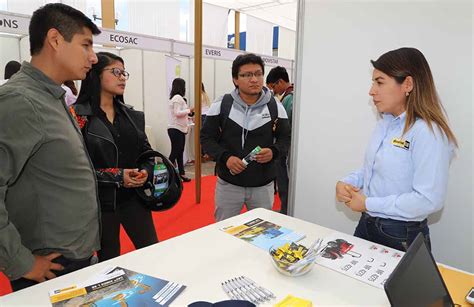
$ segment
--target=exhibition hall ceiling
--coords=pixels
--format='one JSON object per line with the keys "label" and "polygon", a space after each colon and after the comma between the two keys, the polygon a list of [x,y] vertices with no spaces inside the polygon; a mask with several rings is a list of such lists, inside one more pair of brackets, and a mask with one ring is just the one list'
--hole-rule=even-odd
{"label": "exhibition hall ceiling", "polygon": [[282,26],[292,30],[296,30],[297,4],[297,0],[204,0],[204,2],[218,6],[224,7],[238,11],[273,23],[276,25]]}

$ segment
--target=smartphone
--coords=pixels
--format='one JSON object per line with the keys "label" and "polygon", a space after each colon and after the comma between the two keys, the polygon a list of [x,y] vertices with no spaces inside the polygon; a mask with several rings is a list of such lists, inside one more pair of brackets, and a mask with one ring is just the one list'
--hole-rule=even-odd
{"label": "smartphone", "polygon": [[473,289],[472,287],[466,296],[466,298],[465,298],[468,303],[469,301],[469,303],[474,305],[474,286]]}

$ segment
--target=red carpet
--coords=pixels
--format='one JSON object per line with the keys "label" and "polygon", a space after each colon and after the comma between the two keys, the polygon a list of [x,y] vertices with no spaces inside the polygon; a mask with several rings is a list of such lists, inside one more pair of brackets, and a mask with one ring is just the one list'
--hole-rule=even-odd
{"label": "red carpet", "polygon": [[[163,241],[199,228],[214,223],[214,193],[216,181],[216,176],[207,176],[202,178],[202,187],[201,203],[196,205],[195,194],[195,184],[194,180],[189,183],[185,183],[183,194],[178,204],[173,208],[164,212],[153,213],[153,217],[159,240]],[[123,254],[134,250],[133,245],[123,229],[121,231],[121,253]],[[11,287],[6,277],[0,273],[0,296],[11,293]],[[276,196],[273,210],[279,210],[280,204],[278,197]]]}

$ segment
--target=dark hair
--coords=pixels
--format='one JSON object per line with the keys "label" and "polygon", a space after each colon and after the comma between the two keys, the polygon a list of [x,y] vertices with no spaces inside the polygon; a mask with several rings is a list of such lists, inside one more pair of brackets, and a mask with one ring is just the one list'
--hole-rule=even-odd
{"label": "dark hair", "polygon": [[267,76],[266,81],[267,85],[269,83],[276,83],[277,81],[281,79],[286,82],[289,82],[289,77],[287,71],[284,67],[278,66],[273,68],[272,68]]}
{"label": "dark hair", "polygon": [[249,54],[244,54],[237,56],[232,65],[232,76],[234,79],[238,79],[238,74],[241,66],[248,64],[256,64],[261,66],[263,74],[264,72],[264,63],[261,57],[252,53],[247,53]]}
{"label": "dark hair", "polygon": [[205,89],[203,82],[202,85],[202,92],[206,93],[204,92],[206,92]]}
{"label": "dark hair", "polygon": [[74,81],[70,80],[66,81],[63,84],[69,88],[73,94],[74,95],[76,96],[78,93],[77,89],[75,85]]}
{"label": "dark hair", "polygon": [[407,94],[406,107],[406,119],[403,133],[407,132],[415,122],[417,118],[423,119],[432,131],[433,129],[432,122],[437,124],[453,144],[457,145],[456,139],[448,124],[444,109],[437,93],[431,71],[428,63],[425,57],[418,49],[406,47],[387,52],[381,56],[375,61],[371,60],[373,67],[382,72],[395,79],[397,83],[402,84],[408,76],[413,79],[413,89]]}
{"label": "dark hair", "polygon": [[4,79],[6,80],[11,78],[12,76],[13,75],[19,71],[21,67],[21,65],[19,62],[12,60],[14,61],[10,61],[6,64],[4,74]]}
{"label": "dark hair", "polygon": [[53,28],[59,31],[66,41],[70,42],[75,34],[79,33],[83,33],[83,28],[86,27],[95,35],[102,33],[95,24],[86,16],[81,12],[67,5],[59,3],[53,3],[42,6],[34,12],[30,20],[29,29],[30,53],[32,56],[37,54],[42,50],[46,36],[49,30]]}
{"label": "dark hair", "polygon": [[175,78],[172,83],[172,88],[170,94],[170,99],[177,94],[183,97],[184,97],[185,93],[185,80],[180,78]]}
{"label": "dark hair", "polygon": [[[77,99],[76,104],[90,104],[94,112],[97,112],[100,106],[101,91],[102,91],[101,85],[101,81],[100,77],[105,67],[109,66],[111,64],[116,61],[118,61],[124,64],[124,60],[120,57],[114,54],[107,52],[99,52],[97,54],[98,62],[92,66],[92,69],[87,73],[86,78],[82,81],[80,90],[79,95]],[[115,98],[124,103],[123,95],[117,95]]]}

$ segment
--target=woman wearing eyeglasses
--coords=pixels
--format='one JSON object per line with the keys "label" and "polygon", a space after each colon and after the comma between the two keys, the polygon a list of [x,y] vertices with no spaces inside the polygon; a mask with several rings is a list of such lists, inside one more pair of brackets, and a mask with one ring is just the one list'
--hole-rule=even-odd
{"label": "woman wearing eyeglasses", "polygon": [[141,205],[141,201],[133,189],[144,185],[149,173],[144,169],[136,169],[136,162],[141,153],[151,149],[144,131],[145,124],[143,112],[136,111],[131,107],[124,104],[123,95],[129,75],[124,68],[124,62],[121,57],[107,52],[97,52],[98,61],[92,68],[83,82],[76,104],[71,108],[71,112],[76,119],[82,131],[85,143],[96,172],[99,198],[102,212],[101,217],[102,225],[101,250],[97,253],[101,262],[120,255],[120,225],[122,225],[135,246],[138,249],[158,242],[150,210]]}

